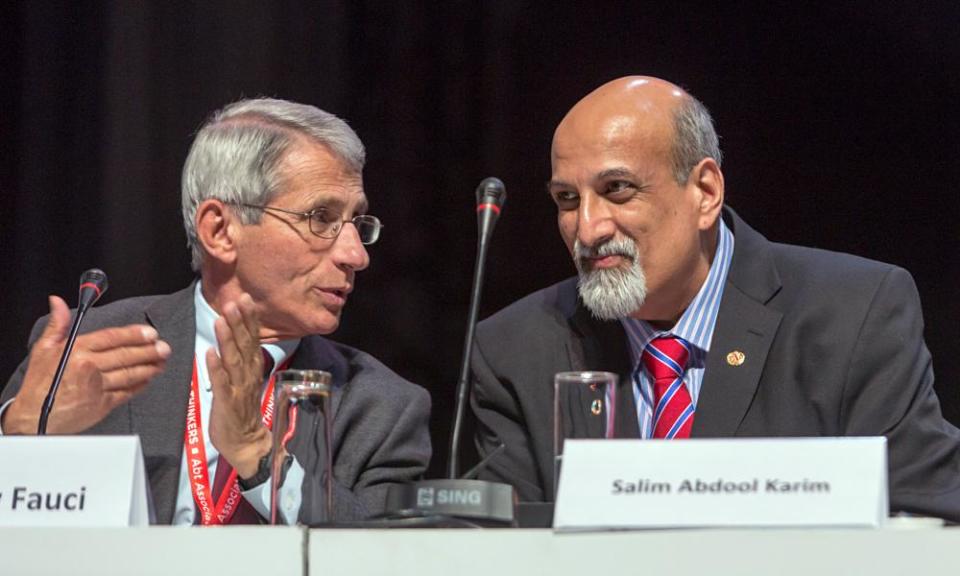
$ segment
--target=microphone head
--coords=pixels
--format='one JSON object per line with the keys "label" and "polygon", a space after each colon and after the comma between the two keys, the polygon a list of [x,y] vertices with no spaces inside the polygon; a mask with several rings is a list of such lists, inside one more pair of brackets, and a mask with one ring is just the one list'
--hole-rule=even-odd
{"label": "microphone head", "polygon": [[81,275],[80,281],[78,309],[85,309],[95,303],[108,289],[108,281],[107,276],[102,270],[94,268],[86,271]]}
{"label": "microphone head", "polygon": [[506,198],[505,186],[501,180],[495,177],[488,177],[481,181],[476,191],[477,205],[481,206],[485,204],[491,204],[497,208],[501,208],[505,202]]}

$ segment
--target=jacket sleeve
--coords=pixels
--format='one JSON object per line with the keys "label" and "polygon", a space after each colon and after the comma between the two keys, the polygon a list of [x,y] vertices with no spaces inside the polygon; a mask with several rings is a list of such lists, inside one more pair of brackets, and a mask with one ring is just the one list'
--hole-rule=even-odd
{"label": "jacket sleeve", "polygon": [[[365,376],[360,377],[366,381],[349,383],[334,416],[333,439],[333,519],[340,521],[359,520],[385,512],[387,492],[392,485],[413,481],[421,477],[427,468],[431,454],[429,430],[430,396],[425,390],[391,374],[374,383]],[[300,512],[300,521],[307,524],[318,522],[324,506],[320,478],[322,474],[322,449],[317,441],[321,436],[315,433],[294,449],[307,472],[303,488],[303,502]],[[316,432],[323,428],[322,418],[318,415],[312,424]]]}
{"label": "jacket sleeve", "polygon": [[935,391],[931,356],[923,341],[923,321],[918,293],[910,274],[901,268],[892,268],[883,279],[874,294],[853,352],[845,385],[841,416],[845,435],[855,436],[883,434],[887,440],[891,512],[903,511],[960,520],[960,431],[943,418]]}
{"label": "jacket sleeve", "polygon": [[508,378],[495,373],[485,354],[482,339],[478,338],[472,357],[472,369],[473,387],[471,398],[471,407],[476,420],[475,442],[480,459],[485,458],[502,443],[505,448],[487,463],[479,475],[480,479],[513,484],[521,501],[543,501],[549,499],[543,487],[547,484],[539,471],[528,426],[513,384]]}

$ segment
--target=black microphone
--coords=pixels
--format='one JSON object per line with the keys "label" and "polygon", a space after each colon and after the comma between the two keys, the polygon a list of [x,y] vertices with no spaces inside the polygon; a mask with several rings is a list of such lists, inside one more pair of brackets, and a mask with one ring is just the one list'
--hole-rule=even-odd
{"label": "black microphone", "polygon": [[78,306],[58,367],[42,406],[38,426],[38,435],[45,435],[49,416],[66,367],[67,361],[72,351],[82,321],[87,311],[106,291],[108,287],[107,275],[101,270],[93,268],[83,273],[80,279]]}
{"label": "black microphone", "polygon": [[[486,245],[492,233],[506,199],[506,192],[503,182],[495,177],[489,177],[482,180],[476,191],[478,226],[478,243],[482,246]],[[478,255],[478,262],[485,258],[485,253]]]}
{"label": "black microphone", "polygon": [[80,282],[78,304],[78,316],[81,311],[85,312],[108,290],[108,280],[106,274],[100,269],[93,268],[84,272],[80,278]]}
{"label": "black microphone", "polygon": [[482,180],[476,191],[478,220],[478,246],[464,348],[462,358],[460,377],[458,382],[455,403],[455,410],[449,450],[448,476],[451,480],[459,477],[459,448],[464,416],[470,385],[469,377],[473,343],[481,296],[488,244],[494,228],[506,199],[506,191],[502,181],[494,177],[489,177]]}
{"label": "black microphone", "polygon": [[493,526],[511,525],[515,523],[516,493],[511,485],[472,479],[504,450],[505,446],[501,444],[463,477],[459,479],[459,442],[470,385],[470,362],[481,293],[488,242],[501,211],[506,197],[504,185],[499,179],[490,177],[483,180],[477,188],[478,247],[460,377],[457,388],[454,420],[450,443],[449,475],[448,479],[432,479],[391,486],[388,490],[386,506],[388,522],[397,522],[396,526],[403,526],[407,520],[429,519],[433,522],[460,522],[448,525]]}

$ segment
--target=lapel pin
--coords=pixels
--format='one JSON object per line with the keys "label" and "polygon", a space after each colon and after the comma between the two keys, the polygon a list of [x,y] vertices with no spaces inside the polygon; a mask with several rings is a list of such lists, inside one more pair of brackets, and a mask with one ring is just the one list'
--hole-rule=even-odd
{"label": "lapel pin", "polygon": [[602,412],[602,401],[598,399],[592,401],[591,408],[591,413],[596,416]]}
{"label": "lapel pin", "polygon": [[726,357],[726,360],[729,365],[734,367],[739,366],[743,364],[745,360],[745,354],[741,351],[735,350],[728,353]]}

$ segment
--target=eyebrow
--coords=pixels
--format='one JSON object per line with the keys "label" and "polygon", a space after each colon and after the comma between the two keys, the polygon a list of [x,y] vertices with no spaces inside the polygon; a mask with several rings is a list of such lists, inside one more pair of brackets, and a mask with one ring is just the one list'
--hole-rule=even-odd
{"label": "eyebrow", "polygon": [[356,206],[355,213],[360,214],[365,214],[369,209],[369,204],[368,200],[365,195]]}
{"label": "eyebrow", "polygon": [[[595,175],[595,179],[600,180],[605,180],[619,178],[637,179],[638,177],[634,172],[624,167],[616,167],[603,170]],[[546,184],[546,189],[549,194],[554,187],[577,188],[573,184],[560,180],[549,180]]]}
{"label": "eyebrow", "polygon": [[549,194],[554,187],[559,187],[576,188],[573,185],[563,181],[555,180],[551,179],[545,183],[546,190]]}
{"label": "eyebrow", "polygon": [[[309,210],[321,209],[319,208],[331,209],[343,212],[346,204],[346,203],[338,197],[324,197],[322,196],[315,199]],[[354,212],[357,214],[365,214],[369,208],[368,198],[364,195],[360,201],[356,205]]]}
{"label": "eyebrow", "polygon": [[617,167],[604,170],[597,174],[597,179],[603,180],[615,178],[637,178],[637,175],[632,171],[623,167]]}

